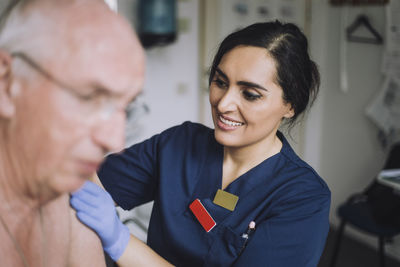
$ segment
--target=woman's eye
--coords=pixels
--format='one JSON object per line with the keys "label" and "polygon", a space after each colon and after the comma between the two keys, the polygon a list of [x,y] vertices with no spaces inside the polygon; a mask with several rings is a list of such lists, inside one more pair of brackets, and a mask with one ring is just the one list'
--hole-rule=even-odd
{"label": "woman's eye", "polygon": [[222,88],[227,88],[227,84],[222,80],[218,79],[214,79],[213,81],[216,85],[217,87]]}
{"label": "woman's eye", "polygon": [[262,96],[259,94],[252,93],[249,91],[245,91],[247,90],[243,91],[243,95],[246,100],[253,101],[258,99]]}

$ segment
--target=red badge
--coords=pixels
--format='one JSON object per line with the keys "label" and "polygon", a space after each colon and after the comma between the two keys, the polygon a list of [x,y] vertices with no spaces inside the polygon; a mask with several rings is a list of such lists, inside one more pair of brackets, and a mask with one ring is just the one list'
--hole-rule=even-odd
{"label": "red badge", "polygon": [[203,227],[208,233],[216,224],[216,222],[214,220],[202,204],[200,200],[198,198],[191,203],[189,207],[190,209]]}

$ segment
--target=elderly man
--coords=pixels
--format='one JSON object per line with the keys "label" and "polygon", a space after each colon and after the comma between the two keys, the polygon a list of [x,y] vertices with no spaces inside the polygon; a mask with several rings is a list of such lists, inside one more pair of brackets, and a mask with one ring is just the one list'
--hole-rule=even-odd
{"label": "elderly man", "polygon": [[0,243],[0,266],[53,266],[105,266],[103,252],[100,241],[96,234],[79,222],[69,205],[69,193],[78,189],[98,167],[107,151],[121,150],[124,140],[125,108],[141,90],[144,73],[144,53],[129,24],[107,7],[102,0],[27,0],[13,2],[6,10],[1,18],[0,45]]}

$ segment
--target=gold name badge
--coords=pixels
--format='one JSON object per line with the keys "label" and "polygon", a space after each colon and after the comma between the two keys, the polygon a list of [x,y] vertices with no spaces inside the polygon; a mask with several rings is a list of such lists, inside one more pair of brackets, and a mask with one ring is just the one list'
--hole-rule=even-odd
{"label": "gold name badge", "polygon": [[233,194],[227,192],[220,189],[218,189],[218,190],[213,201],[213,203],[225,208],[233,212],[238,201],[239,197]]}

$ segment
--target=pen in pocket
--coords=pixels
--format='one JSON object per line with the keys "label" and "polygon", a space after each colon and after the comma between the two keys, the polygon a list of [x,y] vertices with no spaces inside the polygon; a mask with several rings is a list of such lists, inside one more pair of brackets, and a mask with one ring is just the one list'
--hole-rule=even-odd
{"label": "pen in pocket", "polygon": [[240,255],[242,253],[246,246],[249,238],[252,233],[253,232],[254,232],[256,224],[254,221],[251,221],[249,224],[247,231],[244,233],[243,233],[241,237],[244,239],[244,242],[241,250],[239,254]]}

